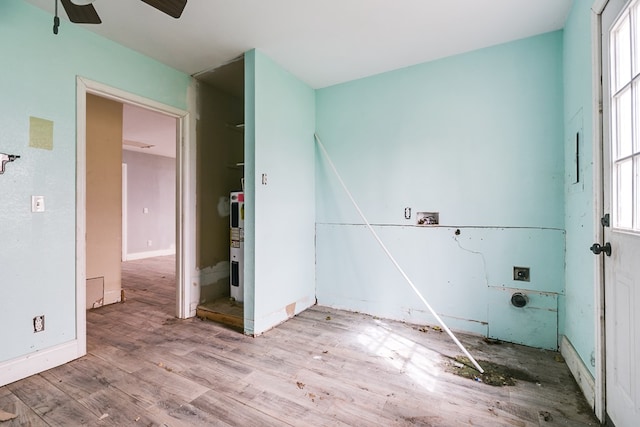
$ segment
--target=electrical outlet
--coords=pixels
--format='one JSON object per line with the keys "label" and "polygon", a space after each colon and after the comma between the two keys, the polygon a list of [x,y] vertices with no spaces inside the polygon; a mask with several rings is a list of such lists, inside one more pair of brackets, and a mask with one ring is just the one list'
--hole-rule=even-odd
{"label": "electrical outlet", "polygon": [[530,280],[530,271],[529,267],[518,267],[514,266],[513,269],[513,280],[518,281],[524,281],[529,282]]}
{"label": "electrical outlet", "polygon": [[152,240],[147,240],[147,246],[150,247],[152,246]]}
{"label": "electrical outlet", "polygon": [[44,196],[32,196],[32,201],[31,199],[32,204],[31,206],[32,212],[37,213],[43,212],[45,211],[45,207]]}
{"label": "electrical outlet", "polygon": [[44,331],[45,327],[45,316],[43,315],[38,315],[33,318],[33,323],[34,333],[36,333]]}

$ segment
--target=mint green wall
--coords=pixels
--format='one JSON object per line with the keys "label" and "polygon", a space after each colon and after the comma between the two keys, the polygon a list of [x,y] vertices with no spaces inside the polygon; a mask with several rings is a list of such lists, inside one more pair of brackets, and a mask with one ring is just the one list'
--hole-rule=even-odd
{"label": "mint green wall", "polygon": [[[245,233],[245,297],[249,311],[245,326],[246,332],[259,334],[305,309],[315,303],[315,201],[314,168],[315,91],[310,88],[259,51],[251,51],[245,57],[246,79],[252,79],[246,83],[246,111],[247,129],[245,153],[251,153],[245,157],[247,203],[251,205],[246,211]],[[261,177],[266,173],[266,186]]]}
{"label": "mint green wall", "polygon": [[[452,327],[535,346],[557,348],[559,298],[564,294],[564,192],[562,30],[342,84],[317,91],[317,130],[344,179],[364,211],[423,294]],[[317,274],[317,303],[415,322],[434,322],[371,238],[318,151],[316,168]],[[442,227],[428,228],[415,226],[417,211],[439,211]],[[530,304],[524,309],[515,309],[508,302],[515,289],[529,294]],[[515,282],[512,276],[513,265],[531,267],[531,282]],[[412,207],[413,216],[409,221],[404,218],[404,207]]]}
{"label": "mint green wall", "polygon": [[[0,176],[0,220],[3,243],[0,247],[0,329],[0,362],[19,357],[72,340],[76,337],[75,284],[76,146],[76,74],[81,76],[182,109],[187,107],[187,89],[191,77],[64,21],[57,36],[52,35],[52,16],[20,0],[3,0],[0,9],[0,55],[3,59],[0,71],[0,152],[21,155],[20,159],[8,165],[4,174]],[[54,122],[53,150],[29,148],[29,116],[40,117]],[[31,195],[44,195],[46,212],[32,215],[30,208]],[[45,332],[33,334],[32,317],[45,314]]]}
{"label": "mint green wall", "polygon": [[[567,237],[566,272],[566,315],[564,333],[571,342],[587,367],[594,375],[594,366],[592,362],[595,347],[594,270],[595,257],[588,249],[595,240],[594,225],[597,221],[594,208],[593,131],[592,83],[591,2],[582,0],[574,1],[573,7],[565,25],[564,34],[564,71],[565,173],[565,220]],[[580,182],[576,184],[575,141],[576,133],[580,133]]]}
{"label": "mint green wall", "polygon": [[244,254],[244,331],[248,335],[254,334],[255,316],[255,195],[256,188],[255,155],[256,91],[256,51],[252,50],[245,53],[244,57],[245,95],[244,109],[245,131],[244,137],[245,141],[244,151],[245,207]]}

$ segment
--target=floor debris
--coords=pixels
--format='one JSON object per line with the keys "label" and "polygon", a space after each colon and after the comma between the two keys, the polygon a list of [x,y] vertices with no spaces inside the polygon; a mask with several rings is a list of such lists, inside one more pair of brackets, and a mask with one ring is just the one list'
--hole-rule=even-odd
{"label": "floor debris", "polygon": [[13,419],[16,418],[17,418],[17,414],[12,413],[1,410],[0,411],[0,422],[8,421]]}
{"label": "floor debris", "polygon": [[512,386],[516,384],[516,380],[520,380],[535,383],[540,382],[524,371],[487,361],[483,360],[478,360],[478,362],[486,372],[482,374],[478,372],[467,357],[461,356],[456,356],[455,359],[447,363],[447,371],[459,376],[494,386]]}
{"label": "floor debris", "polygon": [[543,421],[552,421],[553,419],[552,415],[547,411],[540,411],[539,414]]}
{"label": "floor debris", "polygon": [[331,316],[326,316],[325,320],[329,321],[330,319],[331,321]]}
{"label": "floor debris", "polygon": [[296,382],[296,384],[299,389],[303,389],[305,386],[305,384],[301,382]]}
{"label": "floor debris", "polygon": [[109,414],[105,413],[103,415],[98,418],[98,420],[103,420],[107,418],[108,416],[109,418]]}

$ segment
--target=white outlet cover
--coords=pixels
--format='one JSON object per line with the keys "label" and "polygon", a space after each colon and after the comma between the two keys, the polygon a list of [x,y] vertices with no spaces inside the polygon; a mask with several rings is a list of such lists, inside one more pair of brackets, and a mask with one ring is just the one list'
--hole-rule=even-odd
{"label": "white outlet cover", "polygon": [[44,196],[32,196],[32,201],[31,199],[32,204],[31,208],[33,213],[38,212],[44,212],[45,210],[45,203]]}

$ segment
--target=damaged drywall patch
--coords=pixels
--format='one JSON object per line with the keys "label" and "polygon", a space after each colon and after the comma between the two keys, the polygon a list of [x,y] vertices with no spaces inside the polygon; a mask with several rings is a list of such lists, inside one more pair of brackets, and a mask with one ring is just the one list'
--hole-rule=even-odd
{"label": "damaged drywall patch", "polygon": [[294,316],[295,312],[296,303],[294,302],[286,306],[286,311],[287,315],[289,318]]}
{"label": "damaged drywall patch", "polygon": [[53,128],[54,122],[52,121],[36,117],[29,117],[29,147],[49,150],[53,150]]}
{"label": "damaged drywall patch", "polygon": [[208,301],[214,300],[229,294],[229,287],[230,267],[228,261],[221,261],[215,265],[198,271],[196,277],[193,278],[193,284],[200,289],[200,293],[198,299],[201,303]]}
{"label": "damaged drywall patch", "polygon": [[220,217],[229,217],[230,215],[230,201],[229,197],[224,196],[220,196],[218,201],[217,208],[218,213]]}
{"label": "damaged drywall patch", "polygon": [[210,286],[230,276],[230,267],[228,261],[222,261],[211,267],[207,267],[198,271],[198,279],[197,284],[202,287]]}

